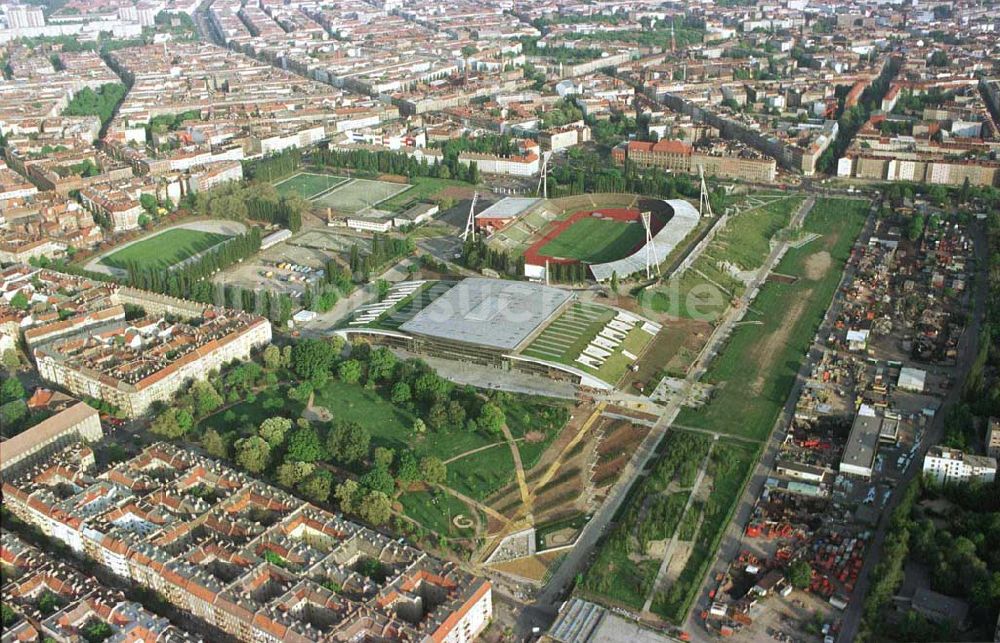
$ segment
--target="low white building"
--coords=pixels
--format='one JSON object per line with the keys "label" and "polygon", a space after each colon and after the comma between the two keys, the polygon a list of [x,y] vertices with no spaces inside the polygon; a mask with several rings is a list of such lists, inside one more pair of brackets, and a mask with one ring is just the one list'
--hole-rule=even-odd
{"label": "low white building", "polygon": [[910,367],[902,367],[899,376],[897,383],[897,387],[902,390],[918,393],[923,393],[926,385],[926,371]]}
{"label": "low white building", "polygon": [[260,249],[265,250],[278,244],[288,239],[292,236],[292,232],[288,229],[283,229],[268,235],[262,239]]}
{"label": "low white building", "polygon": [[962,451],[939,445],[930,448],[924,459],[923,470],[924,475],[932,478],[941,483],[959,483],[978,482],[989,483],[995,480],[997,464],[996,458],[963,453]]}

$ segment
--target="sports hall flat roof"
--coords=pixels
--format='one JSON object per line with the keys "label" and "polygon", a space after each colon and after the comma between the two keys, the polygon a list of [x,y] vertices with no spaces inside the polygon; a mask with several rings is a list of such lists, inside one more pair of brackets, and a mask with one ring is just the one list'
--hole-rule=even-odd
{"label": "sports hall flat roof", "polygon": [[399,328],[404,332],[451,341],[458,341],[501,350],[513,350],[522,344],[537,329],[556,314],[572,297],[572,293],[544,285],[483,278],[467,278],[440,296]]}
{"label": "sports hall flat roof", "polygon": [[506,218],[518,216],[542,200],[538,198],[510,197],[506,197],[495,203],[476,215],[476,218]]}

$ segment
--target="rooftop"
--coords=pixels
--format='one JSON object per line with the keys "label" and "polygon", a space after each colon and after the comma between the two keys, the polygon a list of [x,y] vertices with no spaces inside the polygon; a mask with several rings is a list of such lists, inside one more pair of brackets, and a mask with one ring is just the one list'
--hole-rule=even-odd
{"label": "rooftop", "polygon": [[515,217],[536,205],[542,199],[533,198],[509,197],[503,199],[492,205],[476,215],[476,218],[510,218]]}
{"label": "rooftop", "polygon": [[405,332],[440,339],[475,344],[489,348],[508,351],[518,348],[543,324],[559,312],[572,297],[571,293],[544,285],[469,277],[442,295],[400,327]]}
{"label": "rooftop", "polygon": [[872,408],[866,405],[862,405],[854,421],[840,464],[842,471],[845,465],[870,470],[874,464],[875,454],[881,427],[881,419],[877,416]]}

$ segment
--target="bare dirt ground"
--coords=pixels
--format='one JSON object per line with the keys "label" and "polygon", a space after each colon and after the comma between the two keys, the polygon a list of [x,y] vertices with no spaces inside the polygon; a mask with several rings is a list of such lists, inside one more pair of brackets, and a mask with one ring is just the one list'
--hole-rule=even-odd
{"label": "bare dirt ground", "polygon": [[815,281],[823,278],[832,265],[832,258],[828,251],[824,250],[811,255],[806,259],[805,266],[806,277],[811,280]]}
{"label": "bare dirt ground", "polygon": [[540,582],[544,579],[552,563],[562,557],[563,552],[549,552],[508,562],[491,565],[493,569],[505,573]]}
{"label": "bare dirt ground", "polygon": [[623,388],[631,392],[637,384],[643,386],[645,391],[649,392],[653,390],[658,382],[656,375],[664,368],[671,372],[683,372],[691,363],[711,332],[711,326],[708,322],[695,320],[670,318],[664,321],[663,329],[652,341],[639,364],[639,369],[635,372],[628,371],[624,377]]}
{"label": "bare dirt ground", "polygon": [[[472,197],[475,191],[475,189],[471,187],[467,188],[456,186],[450,186],[441,190],[434,196],[437,198],[450,198],[454,200],[459,200],[468,199]],[[468,208],[466,205],[466,212]]]}
{"label": "bare dirt ground", "polygon": [[592,484],[597,487],[603,487],[613,482],[617,477],[635,449],[648,432],[649,428],[645,425],[633,424],[625,420],[604,418],[599,430],[604,434],[596,450],[596,464],[591,475]]}
{"label": "bare dirt ground", "polygon": [[758,395],[762,392],[764,381],[773,366],[773,362],[780,356],[780,348],[785,345],[793,327],[803,313],[812,291],[806,291],[793,305],[782,318],[782,322],[778,329],[769,336],[764,341],[757,344],[748,359],[749,363],[758,364],[758,374],[751,385],[750,390],[753,394]]}

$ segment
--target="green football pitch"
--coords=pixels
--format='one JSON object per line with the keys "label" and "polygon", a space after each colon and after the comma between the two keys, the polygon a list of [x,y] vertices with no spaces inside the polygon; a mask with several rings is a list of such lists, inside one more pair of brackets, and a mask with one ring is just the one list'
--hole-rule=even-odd
{"label": "green football pitch", "polygon": [[188,258],[215,246],[232,237],[228,235],[181,228],[173,228],[132,244],[101,259],[101,263],[115,268],[126,269],[130,263],[135,262],[142,268],[155,269],[165,269]]}
{"label": "green football pitch", "polygon": [[331,175],[307,173],[299,173],[274,185],[279,195],[283,197],[296,194],[306,199],[311,199],[328,190],[347,181],[345,177]]}
{"label": "green football pitch", "polygon": [[375,206],[386,200],[409,190],[412,186],[407,184],[365,179],[355,179],[342,186],[328,192],[313,201],[323,207],[330,207],[340,212],[354,214]]}
{"label": "green football pitch", "polygon": [[619,259],[626,255],[645,239],[645,232],[641,222],[625,222],[608,219],[584,218],[575,222],[556,237],[539,249],[540,254],[555,258],[576,259],[586,263],[602,263]]}

